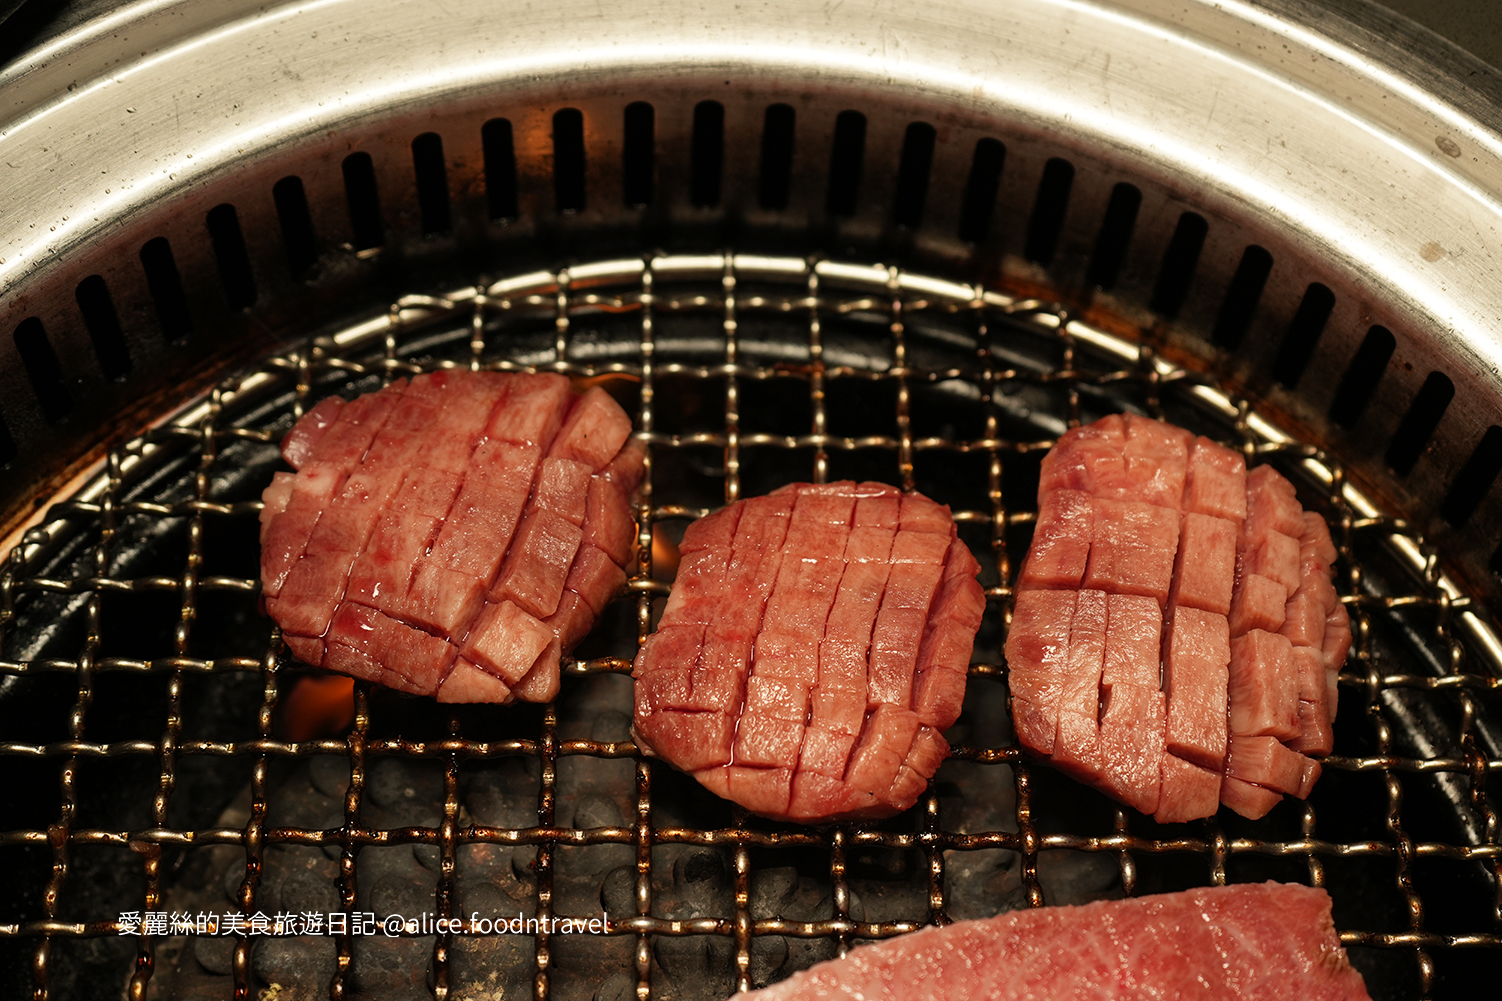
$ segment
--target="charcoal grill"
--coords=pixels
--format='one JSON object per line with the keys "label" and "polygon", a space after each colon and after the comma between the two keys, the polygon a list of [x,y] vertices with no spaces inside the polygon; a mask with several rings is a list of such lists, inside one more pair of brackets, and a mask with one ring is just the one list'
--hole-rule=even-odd
{"label": "charcoal grill", "polygon": [[[122,935],[119,912],[189,908],[196,873],[232,853],[229,909],[249,917],[268,899],[275,852],[326,849],[336,909],[367,911],[361,860],[405,845],[425,853],[432,915],[458,913],[476,850],[525,849],[529,915],[588,917],[569,869],[584,851],[626,849],[632,861],[598,895],[622,902],[594,959],[568,935],[506,937],[512,987],[543,997],[711,997],[925,923],[1089,896],[1267,877],[1330,887],[1341,935],[1378,998],[1468,997],[1492,981],[1502,939],[1497,822],[1486,784],[1502,764],[1496,721],[1502,646],[1495,631],[1498,443],[1497,296],[1488,265],[1497,219],[1497,103],[1464,55],[1362,6],[1036,2],[991,6],[761,11],[706,25],[659,6],[578,41],[583,8],[432,15],[406,4],[140,5],[78,30],[4,73],[0,158],[23,169],[12,200],[35,211],[0,228],[0,451],[8,560],[0,574],[0,752],[14,788],[0,840],[16,879],[0,918],[8,990],[40,996],[398,996],[372,983],[367,939],[336,934],[315,985],[269,982],[258,959],[275,936],[236,935],[215,970],[187,935]],[[1158,826],[1026,761],[1007,733],[1001,643],[1017,561],[1030,532],[1038,456],[1068,424],[1125,408],[1171,418],[1278,465],[1332,524],[1357,641],[1342,677],[1336,753],[1310,803],[1284,803],[1263,821]],[[348,735],[291,741],[282,718],[301,669],[256,609],[255,516],[280,435],[313,399],[451,364],[564,372],[616,392],[651,450],[636,572],[546,709],[444,709],[357,684]],[[984,568],[988,605],[954,760],[915,809],[892,821],[817,829],[768,824],[727,809],[586,716],[629,709],[628,664],[666,591],[673,543],[691,517],[794,479],[880,478],[949,502]],[[487,987],[475,937],[406,932],[407,991],[465,998]],[[428,762],[442,773],[431,818],[391,823],[366,788],[381,761]],[[536,761],[535,801],[495,822],[477,817],[471,794],[487,768]],[[346,761],[338,815],[321,825],[286,806],[304,776]],[[610,762],[619,812],[570,809],[575,769]],[[684,886],[723,879],[724,893],[689,902]]]}

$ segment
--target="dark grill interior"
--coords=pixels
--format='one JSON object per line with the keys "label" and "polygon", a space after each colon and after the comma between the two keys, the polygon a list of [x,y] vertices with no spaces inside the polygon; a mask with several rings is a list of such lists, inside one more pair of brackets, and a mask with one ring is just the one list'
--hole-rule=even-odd
{"label": "dark grill interior", "polygon": [[[413,844],[429,875],[424,909],[438,917],[461,913],[466,872],[526,851],[529,916],[599,917],[593,895],[569,874],[571,852],[625,847],[626,875],[599,887],[599,906],[631,900],[599,943],[546,934],[487,940],[484,961],[538,997],[713,997],[926,923],[1098,896],[1275,877],[1329,887],[1342,937],[1376,998],[1470,997],[1489,982],[1502,949],[1497,821],[1486,787],[1502,763],[1496,728],[1498,645],[1481,609],[1443,573],[1435,551],[1409,523],[1376,509],[1335,460],[1290,437],[1207,377],[1076,320],[1064,309],[884,267],[712,254],[598,262],[395,303],[387,313],[246,368],[177,416],[113,451],[97,476],[48,510],[0,570],[0,751],[10,788],[0,828],[0,861],[16,876],[0,904],[0,965],[15,996],[187,996],[240,996],[266,988],[262,953],[279,948],[301,963],[294,938],[235,937],[232,953],[210,957],[186,937],[118,935],[120,911],[183,911],[205,900],[250,919],[267,901],[271,854],[293,849],[330,860],[315,884],[342,911],[370,910],[365,867],[378,853]],[[1336,576],[1357,635],[1342,681],[1335,754],[1309,803],[1286,801],[1257,824],[1223,813],[1213,821],[1162,827],[1021,758],[1007,729],[1002,645],[1016,566],[1030,535],[1039,455],[1067,425],[1125,408],[1168,418],[1277,464],[1328,519],[1341,553]],[[652,455],[641,499],[638,572],[566,670],[561,698],[551,707],[441,707],[356,683],[352,727],[333,736],[290,742],[286,703],[309,670],[288,659],[257,605],[257,497],[279,463],[274,444],[311,401],[442,364],[544,369],[600,381],[626,405]],[[594,720],[630,714],[629,662],[667,592],[674,543],[688,522],[725,502],[807,479],[878,478],[949,503],[980,563],[989,600],[953,756],[918,807],[890,821],[815,829],[762,822],[718,801]],[[398,990],[467,997],[475,940],[418,932],[384,960],[358,936],[333,936],[327,977],[306,995],[398,997]],[[1170,314],[1181,304],[1207,229],[1192,212],[1179,218],[1155,295]],[[379,244],[384,229],[368,157],[343,161],[354,231]],[[233,207],[210,218],[225,289],[255,298]],[[902,144],[898,208],[921,213],[932,135],[910,126]],[[1103,272],[1117,267],[1137,189],[1117,186],[1093,258]],[[413,825],[377,787],[403,768],[432,789],[432,815]],[[831,173],[859,176],[866,121],[841,115]],[[310,781],[342,793],[342,813],[317,827],[291,798]],[[39,400],[66,399],[44,334],[27,348]],[[299,185],[282,185],[277,200],[291,261],[307,230]],[[528,777],[491,824],[474,804],[508,770]],[[169,248],[152,240],[141,253],[155,288],[176,288]],[[694,142],[694,193],[714,196],[723,163]],[[1248,251],[1228,297],[1255,298],[1268,261]],[[1361,412],[1376,378],[1354,363],[1336,396]],[[978,145],[967,190],[996,184],[1001,151]],[[1072,168],[1049,161],[1038,204],[1067,200]],[[558,203],[582,193],[567,167],[570,124],[559,124]],[[489,125],[486,173],[504,177],[511,132]],[[235,860],[223,893],[192,884],[212,855]],[[437,135],[413,143],[419,178],[443,173]],[[1058,230],[1038,210],[1026,243],[1046,259]],[[585,769],[616,809],[580,809]],[[1411,439],[1433,420],[1442,385],[1414,418]],[[762,164],[782,160],[771,111]],[[1297,315],[1329,313],[1312,287]],[[695,130],[721,128],[712,109],[695,113]],[[1483,444],[1473,479],[1497,472]],[[774,202],[781,192],[775,169],[761,191]],[[103,316],[98,286],[78,297]],[[424,226],[449,211],[425,200]]]}

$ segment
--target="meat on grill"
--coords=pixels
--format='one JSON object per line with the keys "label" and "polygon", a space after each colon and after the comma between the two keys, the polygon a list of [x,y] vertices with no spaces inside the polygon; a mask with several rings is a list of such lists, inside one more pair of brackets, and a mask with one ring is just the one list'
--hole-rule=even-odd
{"label": "meat on grill", "polygon": [[765,989],[739,996],[747,1001],[806,999],[864,1001],[912,1001],[942,998],[957,1001],[1030,1001],[1041,998],[1112,1001],[1182,998],[1277,1001],[1370,1001],[1362,977],[1349,963],[1332,922],[1330,898],[1323,889],[1271,882],[1196,889],[1146,897],[1008,912],[997,917],[936,926],[853,950],[843,959],[825,961]]}
{"label": "meat on grill", "polygon": [[1133,415],[1113,416],[1067,432],[1043,460],[1035,536],[1019,579],[1006,651],[1015,727],[1021,743],[1073,776],[1166,823],[1211,816],[1221,802],[1247,817],[1262,817],[1286,794],[1306,798],[1321,770],[1312,756],[1331,751],[1337,675],[1351,641],[1348,617],[1330,581],[1335,552],[1323,518],[1301,509],[1292,485],[1268,465],[1246,471],[1242,455],[1171,425]]}
{"label": "meat on grill", "polygon": [[677,578],[656,632],[647,639],[635,662],[635,736],[644,749],[695,775],[707,788],[765,817],[809,821],[890,815],[912,806],[950,749],[941,734],[959,714],[972,647],[986,603],[976,578],[979,566],[958,535],[947,507],[882,484],[845,482],[823,485],[793,484],[766,496],[738,502],[692,524],[683,537]]}
{"label": "meat on grill", "polygon": [[624,580],[635,528],[628,499],[642,475],[643,451],[630,437],[630,420],[617,403],[598,387],[578,396],[563,376],[443,370],[400,381],[349,402],[330,396],[305,414],[284,438],[282,452],[297,474],[278,473],[262,497],[262,583],[268,611],[282,628],[287,645],[301,660],[409,692],[436,695],[441,702],[547,701],[558,689],[560,657],[577,643]]}

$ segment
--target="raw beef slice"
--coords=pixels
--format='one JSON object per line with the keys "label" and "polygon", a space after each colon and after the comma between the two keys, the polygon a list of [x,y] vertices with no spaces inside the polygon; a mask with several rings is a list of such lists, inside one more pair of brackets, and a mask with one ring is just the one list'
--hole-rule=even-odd
{"label": "raw beef slice", "polygon": [[576,644],[624,581],[635,530],[628,499],[642,475],[643,451],[630,437],[630,419],[600,388],[576,396],[563,376],[443,370],[400,381],[350,402],[331,396],[306,413],[285,437],[281,450],[297,474],[278,473],[262,497],[262,583],[267,609],[282,629],[287,645],[300,660],[445,702],[549,701],[558,691],[560,657]]}
{"label": "raw beef slice", "polygon": [[1268,465],[1246,470],[1241,454],[1161,422],[1127,414],[1068,431],[1042,461],[1035,537],[1020,575],[1006,649],[1015,728],[1020,742],[1071,775],[1166,823],[1210,816],[1222,803],[1250,818],[1262,817],[1286,794],[1307,798],[1321,767],[1310,756],[1330,752],[1337,675],[1350,643],[1349,621],[1329,577],[1336,554],[1323,518],[1301,509],[1292,485]]}
{"label": "raw beef slice", "polygon": [[1361,976],[1349,963],[1332,922],[1330,898],[1323,889],[1271,882],[1189,890],[1147,897],[1009,912],[992,918],[935,926],[852,950],[845,958],[822,962],[766,989],[739,996],[747,1001],[809,999],[864,1001],[1033,1001],[1044,998],[1074,1001],[1155,1001],[1166,998],[1200,1001],[1371,1001]]}
{"label": "raw beef slice", "polygon": [[793,484],[764,497],[741,501],[692,524],[683,536],[678,574],[658,628],[645,642],[635,662],[635,738],[644,749],[693,774],[710,790],[764,816],[805,822],[890,815],[912,806],[950,749],[941,734],[959,714],[973,642],[985,607],[976,564],[945,507],[882,484],[843,482],[825,485]]}

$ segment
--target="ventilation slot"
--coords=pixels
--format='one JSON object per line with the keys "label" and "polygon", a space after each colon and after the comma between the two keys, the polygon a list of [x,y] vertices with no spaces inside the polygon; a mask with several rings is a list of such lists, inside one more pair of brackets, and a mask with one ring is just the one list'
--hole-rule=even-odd
{"label": "ventilation slot", "polygon": [[635,102],[626,107],[624,113],[623,174],[623,199],[626,206],[637,207],[651,204],[654,192],[655,152],[655,131],[654,108],[646,102]]}
{"label": "ventilation slot", "polygon": [[114,305],[104,279],[97,274],[85,279],[77,286],[75,295],[87,330],[90,336],[101,372],[110,381],[122,379],[130,372],[132,365],[128,346]]}
{"label": "ventilation slot", "polygon": [[976,244],[984,241],[989,233],[1004,164],[1005,146],[996,139],[983,138],[977,141],[973,154],[971,167],[962,199],[960,214],[959,239]]}
{"label": "ventilation slot", "polygon": [[1389,330],[1379,325],[1371,328],[1341,379],[1329,412],[1331,420],[1343,427],[1350,428],[1356,423],[1370,401],[1395,350],[1395,339]]}
{"label": "ventilation slot", "polygon": [[1141,191],[1132,184],[1118,183],[1113,188],[1087,273],[1087,284],[1102,290],[1110,290],[1117,281],[1124,263],[1142,200]]}
{"label": "ventilation slot", "polygon": [[342,167],[354,249],[358,252],[375,250],[384,244],[384,228],[373,162],[369,154],[358,151],[345,158]]}
{"label": "ventilation slot", "polygon": [[451,231],[451,212],[445,160],[441,138],[437,133],[429,132],[416,136],[411,145],[422,229],[424,236],[442,236]]}
{"label": "ventilation slot", "polygon": [[714,207],[720,202],[724,151],[724,108],[717,101],[704,101],[695,106],[691,153],[691,201],[695,207]]}
{"label": "ventilation slot", "polygon": [[482,128],[482,143],[489,218],[493,221],[513,220],[519,216],[516,168],[511,121],[503,118],[497,118],[486,122]]}
{"label": "ventilation slot", "polygon": [[1453,382],[1441,372],[1430,372],[1392,438],[1385,457],[1389,466],[1402,477],[1409,474],[1432,436],[1454,396]]}
{"label": "ventilation slot", "polygon": [[1150,306],[1168,320],[1178,316],[1189,291],[1208,230],[1207,222],[1196,213],[1186,212],[1181,215],[1165,254]]}
{"label": "ventilation slot", "polygon": [[585,151],[582,114],[578,109],[566,108],[555,113],[553,121],[554,175],[556,209],[560,212],[567,213],[582,211],[585,204]]}
{"label": "ventilation slot", "polygon": [[1064,159],[1052,158],[1046,164],[1039,186],[1027,233],[1024,254],[1027,259],[1045,267],[1052,263],[1065,219],[1074,173],[1073,165]]}
{"label": "ventilation slot", "polygon": [[6,467],[18,454],[18,448],[4,420],[0,418],[0,468]]}
{"label": "ventilation slot", "polygon": [[1259,301],[1274,263],[1271,254],[1260,246],[1250,245],[1245,250],[1222,303],[1212,335],[1213,343],[1227,350],[1234,350],[1239,347],[1250,327]]}
{"label": "ventilation slot", "polygon": [[775,104],[766,108],[762,141],[760,171],[759,205],[762,209],[775,211],[785,209],[789,203],[795,124],[795,111],[790,105]]}
{"label": "ventilation slot", "polygon": [[1310,284],[1289,327],[1274,363],[1273,374],[1277,381],[1288,388],[1296,387],[1313,356],[1315,348],[1336,303],[1333,292],[1323,284],[1317,282]]}
{"label": "ventilation slot", "polygon": [[916,229],[921,223],[930,177],[935,145],[936,133],[934,127],[924,122],[913,122],[907,127],[901,155],[894,201],[894,220],[897,225]]}
{"label": "ventilation slot", "polygon": [[68,414],[72,408],[72,402],[65,385],[61,366],[39,318],[31,317],[19,323],[14,335],[14,341],[45,419],[50,423],[56,423]]}
{"label": "ventilation slot", "polygon": [[235,207],[225,202],[208,212],[206,219],[226,301],[231,309],[239,310],[249,308],[256,300],[256,289],[250,261]]}
{"label": "ventilation slot", "polygon": [[318,257],[311,214],[303,184],[298,176],[287,176],[273,185],[273,196],[282,232],[284,251],[290,274],[295,279],[302,279],[311,270]]}
{"label": "ventilation slot", "polygon": [[831,162],[826,207],[830,215],[846,217],[853,215],[857,206],[859,184],[861,178],[867,122],[864,115],[848,109],[837,116]]}
{"label": "ventilation slot", "polygon": [[1453,482],[1440,509],[1442,516],[1456,528],[1463,527],[1479,506],[1502,469],[1502,428],[1495,425],[1488,428],[1481,441]]}
{"label": "ventilation slot", "polygon": [[156,237],[144,244],[139,255],[164,339],[170,343],[182,342],[192,333],[192,321],[185,290],[168,241],[165,237]]}

